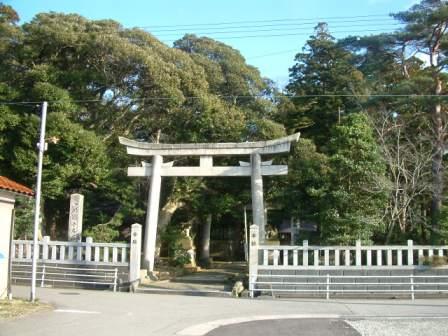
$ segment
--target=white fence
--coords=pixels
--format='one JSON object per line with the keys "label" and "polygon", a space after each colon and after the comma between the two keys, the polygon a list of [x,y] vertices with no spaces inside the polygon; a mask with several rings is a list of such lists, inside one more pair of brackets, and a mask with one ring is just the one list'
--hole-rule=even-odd
{"label": "white fence", "polygon": [[[87,237],[85,242],[50,241],[50,237],[45,236],[42,241],[38,241],[39,249],[39,261],[44,261],[48,263],[89,264],[96,265],[104,265],[125,266],[129,266],[129,254],[130,244],[124,243],[94,243],[91,237]],[[33,242],[26,240],[13,240],[12,251],[12,261],[32,261]]]}
{"label": "white fence", "polygon": [[[441,293],[448,292],[448,276],[442,275],[432,275],[418,276],[411,273],[419,268],[423,265],[436,261],[434,257],[448,257],[448,246],[437,246],[415,245],[410,239],[405,246],[363,246],[359,240],[354,246],[312,246],[305,240],[301,246],[258,245],[259,230],[255,224],[250,227],[249,268],[249,290],[252,297],[257,289],[261,289],[273,292],[326,292],[328,297],[331,292],[408,292],[414,298],[414,293],[423,292],[432,292]],[[351,276],[325,273],[329,271],[343,271],[346,270],[362,271],[389,270],[408,270],[410,274],[402,275],[408,282],[408,288],[397,289],[393,286],[403,286],[403,281],[395,282],[396,278],[391,274],[383,277],[379,275],[372,275],[371,279],[376,279],[372,285],[391,287],[384,289],[364,287],[370,283],[363,281],[359,283],[355,281],[336,283],[338,278],[347,279]],[[354,278],[368,280],[369,276],[359,272]],[[301,278],[301,274],[308,279],[305,283],[295,281]],[[300,273],[305,270],[319,272],[317,274]],[[319,287],[321,280],[325,281],[324,288]],[[428,279],[435,279],[438,284],[432,284]],[[350,285],[349,289],[344,290],[343,285]],[[438,285],[430,289],[423,286]],[[319,286],[313,288],[304,288],[303,286]],[[415,281],[424,279],[422,284]],[[365,286],[356,290],[355,286]],[[384,281],[379,278],[389,279],[390,281]],[[288,282],[288,278],[294,279]],[[315,279],[310,281],[310,277]]]}
{"label": "white fence", "polygon": [[[129,271],[127,280],[131,285],[139,281],[140,273],[141,249],[141,225],[136,223],[131,226],[131,243],[95,243],[91,237],[87,237],[85,242],[51,241],[49,236],[45,236],[38,244],[38,264],[48,268],[52,265],[62,269],[61,264],[71,265],[86,266],[85,272],[90,272],[98,270],[98,266],[127,267]],[[13,266],[16,265],[31,264],[33,252],[33,241],[23,240],[13,240],[11,248],[11,255]],[[24,278],[30,275],[26,272],[22,273],[28,275],[16,276]],[[82,279],[71,282],[83,283]],[[78,269],[81,273],[84,269]],[[116,274],[114,277],[116,283]]]}
{"label": "white fence", "polygon": [[308,245],[308,241],[304,240],[302,246],[281,246],[259,245],[258,264],[259,269],[270,268],[288,268],[301,269],[324,268],[365,267],[389,267],[406,268],[406,266],[414,267],[423,264],[425,260],[430,261],[433,256],[446,257],[448,253],[448,246],[432,246],[414,245],[412,240],[408,240],[407,245],[403,246],[362,246],[360,241],[357,241],[355,246],[316,246]]}

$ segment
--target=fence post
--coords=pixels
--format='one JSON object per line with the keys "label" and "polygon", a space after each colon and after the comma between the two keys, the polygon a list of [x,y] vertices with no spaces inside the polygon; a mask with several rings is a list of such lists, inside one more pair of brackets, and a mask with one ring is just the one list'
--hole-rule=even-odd
{"label": "fence post", "polygon": [[114,270],[114,281],[113,292],[116,292],[117,287],[118,275],[118,270],[116,267]]}
{"label": "fence post", "polygon": [[356,243],[356,266],[361,266],[361,240],[357,240]]}
{"label": "fence post", "polygon": [[250,226],[250,231],[249,254],[249,287],[250,297],[253,298],[254,296],[255,284],[257,279],[258,261],[259,236],[259,229],[257,225],[254,224]]}
{"label": "fence post", "polygon": [[45,265],[44,263],[42,270],[41,282],[41,286],[39,287],[43,288],[44,286],[45,275],[46,267],[45,269]]}
{"label": "fence post", "polygon": [[91,246],[93,243],[93,238],[91,237],[87,237],[86,239],[85,256],[85,260],[86,262],[90,262],[91,260]]}
{"label": "fence post", "polygon": [[48,244],[50,240],[50,237],[48,236],[44,236],[42,240],[42,246],[43,244],[42,253],[42,258],[43,260],[47,260],[48,258],[48,250],[49,252]]}
{"label": "fence post", "polygon": [[411,290],[411,299],[413,300],[415,299],[414,288],[414,277],[413,272],[410,276]]}
{"label": "fence post", "polygon": [[308,258],[308,240],[303,240],[303,266],[307,266],[309,265]]}
{"label": "fence post", "polygon": [[130,248],[129,271],[129,277],[130,287],[132,291],[137,287],[140,279],[141,254],[141,248],[142,226],[136,223],[131,226],[131,241]]}
{"label": "fence post", "polygon": [[407,264],[410,266],[414,265],[413,258],[413,240],[408,240],[407,243],[408,248],[407,253]]}
{"label": "fence post", "polygon": [[329,300],[330,298],[330,274],[327,274],[326,279],[326,299]]}

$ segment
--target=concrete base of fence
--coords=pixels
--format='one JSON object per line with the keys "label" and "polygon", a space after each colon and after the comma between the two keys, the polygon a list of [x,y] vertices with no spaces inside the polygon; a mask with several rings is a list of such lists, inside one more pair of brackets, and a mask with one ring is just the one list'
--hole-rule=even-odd
{"label": "concrete base of fence", "polygon": [[254,291],[259,294],[275,296],[316,297],[366,297],[374,295],[376,297],[405,297],[409,298],[438,295],[448,295],[448,268],[416,267],[408,270],[396,269],[336,269],[302,270],[269,270],[265,269],[259,270]]}
{"label": "concrete base of fence", "polygon": [[[45,263],[39,262],[37,266],[37,287],[44,287],[69,288],[96,289],[111,289],[120,290],[120,283],[125,283],[128,278],[128,267],[124,266],[118,267],[114,266],[94,265],[80,265],[74,264],[72,265],[64,263],[60,264],[54,263]],[[12,283],[22,285],[29,285],[31,280],[30,275],[31,263],[27,262],[13,262],[12,267]]]}

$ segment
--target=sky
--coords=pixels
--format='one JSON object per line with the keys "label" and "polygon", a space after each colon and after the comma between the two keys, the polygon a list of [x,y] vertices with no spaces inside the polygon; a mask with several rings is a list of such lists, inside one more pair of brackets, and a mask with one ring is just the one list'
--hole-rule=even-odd
{"label": "sky", "polygon": [[124,1],[108,0],[2,0],[6,4],[10,5],[18,12],[22,23],[30,21],[37,13],[50,11],[79,14],[90,19],[112,19],[119,22],[126,28],[142,27],[170,46],[174,40],[180,38],[186,33],[195,33],[200,36],[208,36],[225,43],[240,51],[248,63],[258,68],[263,76],[272,79],[281,87],[287,84],[289,69],[294,63],[294,55],[301,50],[318,22],[328,22],[330,31],[337,39],[350,35],[367,35],[393,31],[401,27],[388,15],[407,9],[419,1],[413,0],[230,0],[129,0]]}

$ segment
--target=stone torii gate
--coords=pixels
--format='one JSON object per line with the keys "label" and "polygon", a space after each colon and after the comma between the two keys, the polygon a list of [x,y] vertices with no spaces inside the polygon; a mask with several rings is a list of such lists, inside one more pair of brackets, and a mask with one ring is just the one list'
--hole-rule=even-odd
{"label": "stone torii gate", "polygon": [[[128,176],[141,177],[150,177],[150,184],[146,220],[146,227],[144,239],[144,267],[153,272],[154,263],[161,184],[161,176],[185,176],[207,177],[216,176],[220,177],[233,176],[251,176],[252,207],[253,223],[259,227],[261,240],[264,241],[265,217],[263,195],[263,185],[262,176],[273,175],[286,175],[288,171],[287,165],[272,165],[272,161],[262,162],[261,155],[266,155],[289,152],[291,142],[299,140],[300,132],[292,135],[274,140],[254,142],[232,143],[200,143],[178,144],[167,144],[140,142],[121,137],[119,137],[120,143],[126,146],[127,154],[145,157],[152,156],[152,164],[142,163],[141,167],[128,167]],[[240,161],[240,166],[213,166],[213,160],[214,156],[250,156],[250,163]],[[163,163],[163,156],[173,157],[184,156],[200,156],[200,166],[173,166],[174,161]]]}

